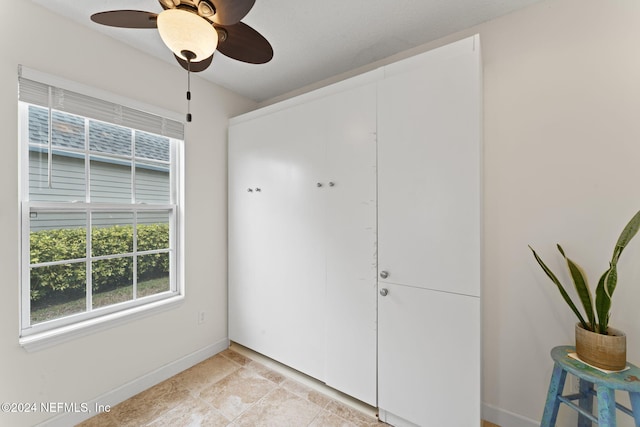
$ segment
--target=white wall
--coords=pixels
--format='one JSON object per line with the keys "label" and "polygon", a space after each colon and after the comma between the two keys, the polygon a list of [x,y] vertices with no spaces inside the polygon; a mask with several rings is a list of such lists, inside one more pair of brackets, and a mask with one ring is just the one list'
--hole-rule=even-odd
{"label": "white wall", "polygon": [[[540,420],[552,366],[548,352],[553,346],[572,343],[574,318],[555,288],[535,263],[526,245],[531,244],[559,271],[563,271],[554,243],[561,243],[568,254],[585,268],[593,287],[606,268],[619,233],[640,206],[640,77],[640,3],[632,0],[607,1],[593,0],[551,0],[479,27],[483,43],[485,96],[484,229],[484,331],[483,399],[487,404],[536,420]],[[627,331],[629,343],[628,360],[640,364],[640,315],[636,304],[640,299],[640,240],[639,236],[627,249],[620,261],[619,286],[614,297],[611,325]],[[629,421],[628,417],[620,413],[619,418]]]}
{"label": "white wall", "polygon": [[[194,121],[186,126],[186,249],[186,299],[178,308],[29,354],[18,343],[18,294],[19,274],[17,96],[17,68],[19,64],[172,111],[185,112],[186,73],[180,68],[150,57],[51,13],[27,1],[4,2],[0,14],[0,105],[2,154],[0,160],[0,263],[2,294],[0,301],[0,402],[86,402],[190,355],[201,355],[227,343],[226,280],[226,145],[227,119],[253,107],[254,103],[196,77],[192,78],[192,109]],[[56,414],[17,415],[0,413],[0,425],[23,426],[33,425]],[[197,311],[206,311],[207,322],[197,326]]]}
{"label": "white wall", "polygon": [[[572,343],[575,319],[555,288],[536,264],[526,245],[531,244],[567,280],[554,244],[561,243],[569,255],[584,267],[594,286],[607,264],[621,229],[640,207],[640,3],[634,0],[549,0],[388,59],[263,103],[268,104],[478,32],[481,36],[484,70],[484,192],[483,331],[483,397],[485,418],[504,427],[533,426],[540,423],[552,366],[549,354],[552,347]],[[619,267],[619,284],[615,294],[611,324],[628,332],[628,360],[640,365],[640,261],[640,236],[624,252]],[[570,425],[573,413],[562,406],[558,426]],[[619,426],[631,425],[630,418],[619,412]]]}

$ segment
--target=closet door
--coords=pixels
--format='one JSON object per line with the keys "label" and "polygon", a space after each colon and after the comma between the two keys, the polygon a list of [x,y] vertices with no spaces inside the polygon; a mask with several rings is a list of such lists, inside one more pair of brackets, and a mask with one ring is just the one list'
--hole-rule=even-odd
{"label": "closet door", "polygon": [[469,295],[479,295],[480,247],[480,131],[481,115],[479,54],[472,38],[427,53],[422,56],[387,67],[387,77],[380,83],[379,104],[379,269],[388,272],[390,282]]}
{"label": "closet door", "polygon": [[[378,120],[378,234],[379,271],[378,396],[381,419],[397,426],[430,425],[465,426],[478,424],[480,419],[480,107],[480,77],[478,39],[473,37],[388,67],[385,79],[379,85]],[[464,387],[460,387],[458,378],[464,378]]]}
{"label": "closet door", "polygon": [[230,127],[229,164],[229,248],[229,338],[316,378],[322,378],[324,371],[324,332],[325,234],[325,193],[317,185],[319,177],[324,176],[325,150],[322,124],[315,119],[321,112],[317,105],[303,104]]}
{"label": "closet door", "polygon": [[[229,185],[228,194],[229,202],[228,231],[229,319],[229,336],[233,340],[266,352],[270,341],[264,337],[273,327],[269,318],[272,307],[261,303],[273,299],[272,288],[278,285],[276,278],[276,263],[266,254],[278,254],[275,259],[279,259],[282,255],[277,247],[278,227],[273,224],[276,202],[282,189],[281,176],[272,159],[276,159],[279,149],[277,145],[265,144],[270,136],[264,134],[264,125],[259,120],[230,128],[229,161]],[[264,332],[253,325],[264,324]]]}
{"label": "closet door", "polygon": [[326,276],[326,384],[375,407],[376,400],[376,232],[376,84],[370,84],[331,96],[321,102],[325,105],[327,156],[326,258],[327,267]]}
{"label": "closet door", "polygon": [[229,294],[229,329],[230,339],[316,378],[345,393],[373,405],[377,402],[376,371],[377,332],[376,327],[377,284],[376,275],[376,108],[377,84],[367,75],[365,83],[348,85],[343,90],[252,119],[233,124],[230,129]]}
{"label": "closet door", "polygon": [[480,394],[479,383],[480,361],[478,350],[480,346],[479,328],[480,306],[478,298],[394,284],[383,284],[388,293],[381,301],[379,311],[379,332],[381,337],[379,356],[380,409],[386,411],[386,422],[398,427],[414,424],[421,426],[477,426],[480,422]]}

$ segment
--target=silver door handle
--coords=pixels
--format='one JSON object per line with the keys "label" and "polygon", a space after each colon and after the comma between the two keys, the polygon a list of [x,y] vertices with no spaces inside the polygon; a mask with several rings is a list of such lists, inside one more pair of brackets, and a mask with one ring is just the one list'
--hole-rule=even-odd
{"label": "silver door handle", "polygon": [[388,289],[384,288],[383,287],[380,291],[380,295],[384,297],[388,295]]}
{"label": "silver door handle", "polygon": [[386,271],[381,271],[380,273],[380,277],[383,279],[385,279],[389,277],[389,273]]}

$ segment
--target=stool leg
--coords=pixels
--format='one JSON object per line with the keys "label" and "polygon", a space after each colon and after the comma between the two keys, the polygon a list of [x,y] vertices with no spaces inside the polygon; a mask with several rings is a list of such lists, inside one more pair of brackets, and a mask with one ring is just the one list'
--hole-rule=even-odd
{"label": "stool leg", "polygon": [[598,423],[599,427],[616,427],[616,406],[614,390],[600,385],[597,390],[598,406]]}
{"label": "stool leg", "polygon": [[640,393],[636,392],[631,392],[629,393],[635,424],[636,427],[640,427]]}
{"label": "stool leg", "polygon": [[553,372],[550,383],[547,397],[543,417],[540,426],[543,427],[555,427],[560,401],[558,398],[562,394],[567,373],[561,366],[556,363],[554,366]]}
{"label": "stool leg", "polygon": [[[580,393],[579,406],[591,414],[593,410],[593,395],[591,392],[593,389],[593,383],[580,378],[579,385],[580,389]],[[580,413],[578,420],[578,427],[592,427],[592,423],[590,419],[581,414]]]}

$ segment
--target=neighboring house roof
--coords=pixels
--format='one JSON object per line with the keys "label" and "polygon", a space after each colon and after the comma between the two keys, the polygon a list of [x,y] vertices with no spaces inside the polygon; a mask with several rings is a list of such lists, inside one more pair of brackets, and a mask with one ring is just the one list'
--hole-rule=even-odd
{"label": "neighboring house roof", "polygon": [[[131,156],[131,132],[129,128],[94,120],[89,120],[89,150],[99,153]],[[58,149],[70,148],[83,150],[85,141],[85,118],[54,110],[52,110],[52,145]],[[135,154],[137,158],[165,161],[170,161],[170,142],[168,138],[140,131],[135,131]],[[48,144],[48,109],[31,105],[29,105],[29,142],[37,144]]]}

